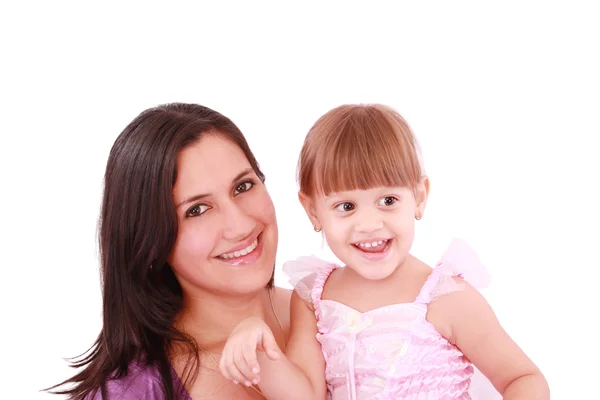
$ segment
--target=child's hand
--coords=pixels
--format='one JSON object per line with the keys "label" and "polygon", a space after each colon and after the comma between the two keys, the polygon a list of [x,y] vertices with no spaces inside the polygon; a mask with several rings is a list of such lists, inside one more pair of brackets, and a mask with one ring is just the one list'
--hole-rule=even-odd
{"label": "child's hand", "polygon": [[257,350],[265,353],[269,359],[276,360],[280,358],[279,349],[271,330],[261,318],[252,317],[241,322],[231,333],[224,348],[220,362],[220,369],[224,377],[236,383],[242,382],[247,386],[254,384],[258,384],[260,368],[257,358]]}

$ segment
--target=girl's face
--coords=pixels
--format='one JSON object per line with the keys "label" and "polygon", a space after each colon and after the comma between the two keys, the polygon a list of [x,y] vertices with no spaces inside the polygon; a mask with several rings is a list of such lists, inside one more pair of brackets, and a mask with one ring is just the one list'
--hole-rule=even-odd
{"label": "girl's face", "polygon": [[408,255],[413,243],[416,217],[420,218],[424,210],[429,186],[427,178],[417,185],[416,191],[405,187],[381,187],[364,190],[353,190],[323,195],[316,195],[311,198],[300,195],[301,201],[314,225],[321,228],[332,251],[343,263],[365,278],[375,280],[387,278],[401,265]]}
{"label": "girl's face", "polygon": [[204,292],[228,295],[251,293],[265,287],[272,275],[275,262],[278,234],[274,205],[266,189],[253,170],[242,150],[231,141],[217,134],[209,134],[180,153],[177,166],[178,172],[173,194],[179,225],[177,238],[168,260],[185,292],[195,294]]}

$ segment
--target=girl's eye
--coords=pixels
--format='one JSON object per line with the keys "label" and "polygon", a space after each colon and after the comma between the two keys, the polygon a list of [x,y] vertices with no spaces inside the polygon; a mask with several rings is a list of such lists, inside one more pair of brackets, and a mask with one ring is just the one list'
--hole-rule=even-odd
{"label": "girl's eye", "polygon": [[235,187],[234,194],[236,194],[236,195],[249,190],[254,186],[254,183],[251,181],[246,181],[239,184]]}
{"label": "girl's eye", "polygon": [[206,205],[202,204],[200,204],[193,207],[187,211],[186,216],[189,217],[193,217],[198,216],[202,214],[210,209],[211,208]]}
{"label": "girl's eye", "polygon": [[378,205],[383,206],[390,206],[394,204],[397,200],[395,197],[389,196],[387,196],[379,200]]}
{"label": "girl's eye", "polygon": [[348,212],[351,211],[355,209],[355,205],[353,203],[347,202],[343,202],[345,203],[341,203],[335,207],[338,211]]}

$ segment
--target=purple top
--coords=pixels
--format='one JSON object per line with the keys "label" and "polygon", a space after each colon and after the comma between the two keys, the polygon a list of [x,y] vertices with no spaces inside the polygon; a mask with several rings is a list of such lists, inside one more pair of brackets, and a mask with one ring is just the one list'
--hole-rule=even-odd
{"label": "purple top", "polygon": [[[151,400],[164,400],[160,374],[157,368],[152,365],[141,365],[135,361],[130,363],[128,373],[124,378],[109,380],[106,385],[109,400],[136,400],[140,399]],[[179,400],[192,400],[189,394],[185,390],[181,381],[176,372],[172,368],[173,384],[176,394],[181,387],[183,395]],[[103,400],[100,389],[93,395],[88,395],[85,400]]]}

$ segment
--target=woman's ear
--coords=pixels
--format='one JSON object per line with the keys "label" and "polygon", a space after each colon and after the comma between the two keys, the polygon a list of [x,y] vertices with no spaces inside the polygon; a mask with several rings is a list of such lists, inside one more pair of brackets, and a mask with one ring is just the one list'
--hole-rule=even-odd
{"label": "woman's ear", "polygon": [[298,192],[298,198],[304,209],[313,226],[315,231],[321,231],[321,226],[318,219],[316,212],[316,208],[313,200],[308,196],[302,192]]}

